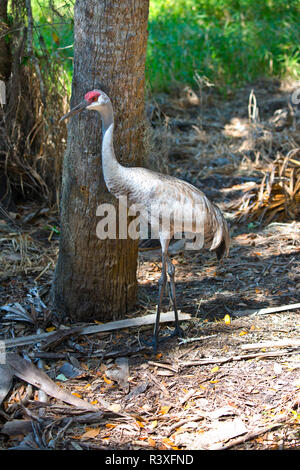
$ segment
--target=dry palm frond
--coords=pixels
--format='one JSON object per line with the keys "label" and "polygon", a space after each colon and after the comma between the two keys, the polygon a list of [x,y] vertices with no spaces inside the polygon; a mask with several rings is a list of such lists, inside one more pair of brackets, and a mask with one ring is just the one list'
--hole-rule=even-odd
{"label": "dry palm frond", "polygon": [[236,214],[239,220],[249,219],[267,223],[275,219],[280,221],[299,218],[300,214],[300,147],[290,151],[285,157],[279,156],[275,160],[264,173],[261,183],[256,185],[246,192]]}

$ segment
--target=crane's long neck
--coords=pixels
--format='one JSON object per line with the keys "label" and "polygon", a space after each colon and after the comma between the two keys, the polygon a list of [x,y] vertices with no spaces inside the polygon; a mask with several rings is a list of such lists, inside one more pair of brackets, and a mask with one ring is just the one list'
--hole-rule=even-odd
{"label": "crane's long neck", "polygon": [[114,189],[118,182],[121,178],[122,168],[123,168],[119,163],[116,158],[113,145],[113,136],[114,124],[113,111],[111,103],[108,103],[105,109],[101,110],[102,126],[102,164],[104,179],[107,186],[110,192],[111,191],[114,195],[115,191]]}

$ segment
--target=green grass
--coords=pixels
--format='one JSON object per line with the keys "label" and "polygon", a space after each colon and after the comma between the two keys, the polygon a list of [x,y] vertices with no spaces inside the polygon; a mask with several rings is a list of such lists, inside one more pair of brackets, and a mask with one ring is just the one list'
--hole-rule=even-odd
{"label": "green grass", "polygon": [[152,0],[151,4],[149,23],[149,36],[147,62],[147,78],[153,91],[166,90],[175,83],[194,83],[195,72],[208,78],[221,87],[225,85],[236,86],[263,76],[280,76],[291,75],[295,78],[300,77],[300,31],[299,26],[300,0],[232,0]]}
{"label": "green grass", "polygon": [[[204,76],[221,88],[226,86],[235,87],[263,76],[300,78],[300,0],[150,0],[149,33],[146,67],[146,76],[148,88],[153,92],[167,91],[176,84],[194,84],[195,73]],[[37,27],[35,38],[37,54],[43,55],[43,42],[53,59],[63,64],[69,81],[72,74],[72,61],[73,49],[67,47],[73,44],[73,0],[54,0],[58,15],[49,9],[47,0],[32,0],[33,12]]]}

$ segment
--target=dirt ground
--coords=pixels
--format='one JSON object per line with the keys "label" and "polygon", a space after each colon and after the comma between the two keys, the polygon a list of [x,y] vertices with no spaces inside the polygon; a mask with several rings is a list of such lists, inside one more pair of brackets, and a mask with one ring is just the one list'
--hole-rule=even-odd
{"label": "dirt ground", "polygon": [[[157,354],[153,355],[142,346],[141,338],[150,337],[153,327],[128,328],[119,331],[69,337],[40,353],[34,344],[13,349],[35,359],[42,357],[44,369],[60,388],[101,408],[104,400],[109,406],[96,415],[53,398],[43,399],[37,389],[19,378],[14,380],[0,410],[0,448],[11,448],[168,450],[217,449],[251,450],[300,449],[300,392],[299,353],[300,309],[293,305],[299,303],[300,222],[278,217],[265,225],[254,219],[243,219],[237,210],[249,183],[261,181],[263,162],[300,146],[299,123],[285,114],[290,88],[280,82],[262,82],[253,84],[260,120],[249,126],[249,86],[224,100],[214,90],[200,88],[195,96],[189,89],[173,98],[160,95],[148,103],[147,110],[152,126],[154,144],[150,165],[191,182],[202,190],[223,209],[230,225],[232,242],[229,256],[219,264],[211,252],[185,251],[177,242],[171,248],[176,274],[177,301],[181,312],[191,314],[190,320],[181,322],[185,338],[174,338],[162,343]],[[19,312],[1,310],[0,336],[9,339],[35,334],[38,327],[49,332],[59,328],[59,322],[49,305],[49,291],[58,252],[58,218],[56,213],[35,203],[25,203],[0,221],[1,238],[0,307],[13,303]],[[156,246],[148,247],[144,243],[140,250],[138,271],[139,293],[137,308],[127,318],[133,318],[155,312],[158,279],[160,275],[160,251]],[[164,301],[164,311],[171,311],[171,302],[166,294]],[[161,327],[161,336],[172,330],[171,325]],[[272,314],[261,309],[274,306]],[[279,311],[274,307],[291,306]]]}

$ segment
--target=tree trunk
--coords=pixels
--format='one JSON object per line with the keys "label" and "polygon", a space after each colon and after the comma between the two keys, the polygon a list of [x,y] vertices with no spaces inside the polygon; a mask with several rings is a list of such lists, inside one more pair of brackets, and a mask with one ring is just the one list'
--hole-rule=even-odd
{"label": "tree trunk", "polygon": [[[99,220],[96,215],[96,209],[100,204],[110,202],[117,206],[117,202],[107,191],[102,173],[101,160],[101,127],[100,116],[95,112],[87,111],[73,117],[68,124],[68,142],[64,160],[61,203],[61,227],[60,250],[52,291],[54,303],[58,311],[74,320],[90,320],[96,318],[102,320],[116,319],[133,308],[136,298],[137,241],[129,240],[101,240],[96,237],[96,226]],[[75,6],[74,23],[74,72],[72,90],[71,107],[82,101],[85,93],[96,88],[103,89],[111,98],[115,114],[115,129],[114,146],[117,157],[121,163],[135,166],[140,164],[144,156],[143,136],[144,130],[144,75],[147,35],[148,6],[149,0],[77,0]]]}

